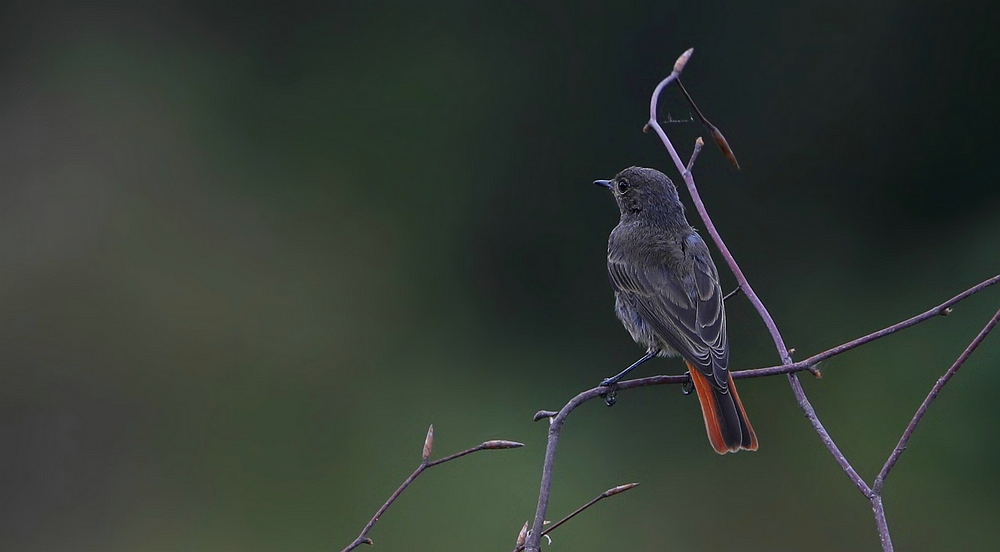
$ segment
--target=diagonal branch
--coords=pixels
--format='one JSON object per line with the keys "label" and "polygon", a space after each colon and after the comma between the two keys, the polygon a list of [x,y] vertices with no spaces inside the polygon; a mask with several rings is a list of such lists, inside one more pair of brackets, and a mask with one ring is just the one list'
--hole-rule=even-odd
{"label": "diagonal branch", "polygon": [[[541,533],[541,536],[545,536],[587,509],[604,499],[630,490],[638,486],[640,483],[630,483],[617,486],[607,490],[578,508],[557,522],[551,525]],[[524,550],[528,524],[526,522],[518,539],[518,544],[513,552],[519,552]]]}
{"label": "diagonal branch", "polygon": [[542,533],[543,536],[548,534],[574,517],[595,504],[602,500],[632,489],[639,485],[639,483],[630,483],[617,486],[607,490],[578,508],[559,521],[553,524]]}
{"label": "diagonal branch", "polygon": [[938,316],[946,316],[952,312],[952,307],[958,303],[1000,282],[1000,274],[986,280],[968,289],[946,301],[920,314],[908,319],[834,347],[805,359],[791,364],[732,372],[733,379],[749,378],[780,374],[788,374],[813,369],[821,362],[868,343],[893,334],[897,332]]}
{"label": "diagonal branch", "polygon": [[491,450],[517,448],[525,446],[521,443],[502,440],[495,440],[487,441],[476,446],[433,461],[428,461],[433,447],[433,425],[431,425],[426,436],[422,452],[421,463],[417,468],[396,490],[379,509],[362,530],[358,537],[341,552],[349,552],[364,544],[372,545],[373,541],[367,536],[369,532],[384,513],[417,477],[427,469],[482,450]]}

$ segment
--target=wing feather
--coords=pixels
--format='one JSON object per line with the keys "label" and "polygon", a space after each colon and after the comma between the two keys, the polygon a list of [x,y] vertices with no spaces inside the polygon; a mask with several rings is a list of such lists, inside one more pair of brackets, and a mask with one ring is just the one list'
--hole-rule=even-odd
{"label": "wing feather", "polygon": [[608,264],[609,275],[613,288],[642,318],[657,336],[703,373],[719,389],[728,389],[728,344],[723,296],[718,280],[718,273],[702,238],[693,232],[685,241],[684,248],[685,261],[676,266],[670,266],[666,263],[652,263],[642,266],[626,261],[621,254],[614,251],[609,253]]}

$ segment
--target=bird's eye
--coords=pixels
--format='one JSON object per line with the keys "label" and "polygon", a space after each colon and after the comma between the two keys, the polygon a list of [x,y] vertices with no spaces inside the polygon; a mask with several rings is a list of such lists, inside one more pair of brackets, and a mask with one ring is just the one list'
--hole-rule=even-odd
{"label": "bird's eye", "polygon": [[630,186],[627,180],[622,179],[617,182],[617,189],[620,194],[623,194],[627,192]]}

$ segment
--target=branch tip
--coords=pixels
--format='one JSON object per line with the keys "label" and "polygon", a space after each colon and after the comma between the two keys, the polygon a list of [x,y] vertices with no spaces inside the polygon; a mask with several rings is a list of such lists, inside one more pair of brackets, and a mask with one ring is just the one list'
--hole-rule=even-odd
{"label": "branch tip", "polygon": [[741,168],[731,148],[722,133],[716,127],[712,126],[710,130],[711,130],[713,138],[717,145],[723,153],[726,158],[734,165],[737,170],[740,170]]}
{"label": "branch tip", "polygon": [[520,548],[524,545],[527,535],[529,527],[529,521],[525,521],[524,525],[521,528],[516,540],[516,546]]}
{"label": "branch tip", "polygon": [[625,484],[614,487],[604,492],[601,496],[608,497],[633,489],[641,483],[635,482],[633,483]]}
{"label": "branch tip", "polygon": [[524,446],[524,444],[518,442],[503,440],[492,440],[484,442],[479,447],[484,450],[507,449],[519,448]]}
{"label": "branch tip", "polygon": [[555,411],[543,410],[539,410],[534,416],[532,420],[536,422],[547,418],[551,418],[557,415],[559,413]]}
{"label": "branch tip", "polygon": [[422,460],[427,461],[432,453],[434,436],[434,428],[432,423],[428,429],[423,447],[422,454]]}
{"label": "branch tip", "polygon": [[703,139],[701,137],[697,137],[694,148],[688,163],[686,167],[686,170],[689,174],[693,168],[695,162],[703,147],[704,143]]}
{"label": "branch tip", "polygon": [[365,537],[360,542],[367,545],[371,546],[375,545],[374,544],[371,538]]}
{"label": "branch tip", "polygon": [[678,74],[683,71],[687,63],[693,54],[695,48],[689,48],[677,58],[673,67],[673,71]]}

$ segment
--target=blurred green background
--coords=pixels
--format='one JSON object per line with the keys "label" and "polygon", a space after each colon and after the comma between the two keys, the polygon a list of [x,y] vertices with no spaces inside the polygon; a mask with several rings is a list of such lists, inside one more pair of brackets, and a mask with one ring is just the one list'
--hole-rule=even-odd
{"label": "blurred green background", "polygon": [[[734,146],[744,170],[733,172],[714,148],[702,153],[696,173],[709,211],[799,358],[908,317],[1000,271],[1000,79],[1000,13],[996,6],[943,2],[786,2],[764,3],[304,3],[4,3],[0,15],[0,548],[7,550],[340,550],[417,463],[427,424],[436,425],[436,457],[497,437],[525,442],[525,449],[482,453],[427,472],[370,533],[380,551],[511,550],[519,527],[535,510],[546,426],[529,420],[537,409],[555,407],[642,355],[614,317],[604,261],[607,235],[618,219],[613,201],[589,183],[635,163],[677,174],[655,136],[642,134],[650,91],[686,47],[697,48],[684,82]],[[570,417],[559,455],[549,518],[558,518],[610,486],[640,480],[642,487],[598,506],[554,534],[553,550],[879,550],[869,507],[823,448],[781,377],[741,382],[740,391],[761,442],[759,453],[718,456],[710,450],[695,399],[669,387],[623,393],[613,410],[591,402]],[[1000,336],[992,336],[935,403],[887,485],[884,500],[898,550],[993,550],[1000,507]],[[997,308],[1000,292],[991,289],[937,320],[826,363],[824,379],[803,381],[825,425],[870,482],[927,390]],[[729,304],[733,368],[765,367],[778,361],[766,333],[744,298]],[[691,112],[674,90],[663,99],[661,116],[685,120]],[[683,156],[701,130],[697,124],[669,124]],[[681,373],[679,362],[658,360],[642,373]]]}

